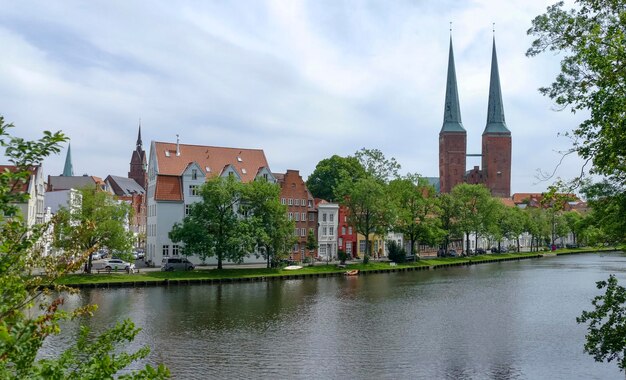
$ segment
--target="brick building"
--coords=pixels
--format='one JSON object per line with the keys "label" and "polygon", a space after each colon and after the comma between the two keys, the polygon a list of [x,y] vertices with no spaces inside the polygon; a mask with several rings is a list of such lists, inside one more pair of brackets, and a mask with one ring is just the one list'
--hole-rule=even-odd
{"label": "brick building", "polygon": [[[481,154],[467,154],[467,133],[462,123],[452,43],[450,38],[449,55],[443,125],[439,135],[439,168],[440,190],[445,193],[450,192],[454,186],[460,183],[483,184],[490,190],[493,196],[506,198],[510,196],[512,139],[511,134],[506,125],[503,106],[495,42],[495,37],[493,43],[487,119],[486,125],[482,135],[482,149]],[[469,155],[481,157],[481,169],[477,166],[470,170],[466,171],[466,159]]]}
{"label": "brick building", "polygon": [[354,258],[358,256],[357,245],[357,233],[355,229],[348,223],[348,210],[346,206],[341,205],[339,206],[338,221],[338,241],[337,246],[338,250],[342,250],[345,251],[349,258]]}
{"label": "brick building", "polygon": [[305,257],[317,257],[317,250],[309,251],[306,247],[308,234],[311,230],[317,238],[317,213],[314,200],[307,187],[298,170],[287,170],[285,174],[279,173],[273,173],[273,174],[281,188],[280,200],[282,204],[288,206],[288,219],[295,221],[295,227],[294,234],[298,239],[293,248],[290,257],[293,260],[303,261]]}

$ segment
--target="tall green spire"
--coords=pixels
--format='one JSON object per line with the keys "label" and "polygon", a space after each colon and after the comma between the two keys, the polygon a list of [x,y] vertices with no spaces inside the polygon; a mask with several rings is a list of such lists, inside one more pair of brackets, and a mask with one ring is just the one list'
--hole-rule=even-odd
{"label": "tall green spire", "polygon": [[506,125],[503,106],[497,59],[495,40],[495,35],[493,41],[490,84],[489,91],[488,109],[486,126],[483,134],[511,134]]}
{"label": "tall green spire", "polygon": [[458,93],[457,83],[453,50],[452,39],[450,36],[449,58],[447,75],[446,92],[444,110],[444,119],[441,132],[466,132],[462,124],[461,116]]}
{"label": "tall green spire", "polygon": [[68,144],[68,148],[63,172],[62,176],[74,176],[72,161],[71,156],[71,148],[70,144]]}

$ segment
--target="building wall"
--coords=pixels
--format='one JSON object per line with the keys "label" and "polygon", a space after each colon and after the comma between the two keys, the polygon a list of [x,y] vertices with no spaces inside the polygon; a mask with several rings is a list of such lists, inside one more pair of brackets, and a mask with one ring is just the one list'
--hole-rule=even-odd
{"label": "building wall", "polygon": [[337,249],[338,236],[337,231],[339,216],[339,204],[325,203],[318,203],[318,257],[322,260],[332,260],[337,258]]}
{"label": "building wall", "polygon": [[311,229],[317,237],[317,213],[315,207],[314,201],[307,188],[306,184],[297,170],[287,170],[284,176],[279,182],[281,188],[280,197],[281,203],[287,206],[288,218],[295,222],[294,236],[297,236],[297,241],[294,245],[291,251],[290,259],[300,261],[304,260],[305,257],[316,256],[316,250],[310,251],[306,249],[308,234]]}
{"label": "building wall", "polygon": [[349,258],[353,258],[358,256],[357,243],[357,235],[356,231],[348,222],[348,209],[344,206],[340,206],[338,213],[338,221],[338,250],[342,250],[346,252]]}
{"label": "building wall", "polygon": [[464,177],[466,169],[466,133],[456,132],[441,132],[439,140],[439,150],[440,188],[442,193],[448,193],[458,184],[464,182]]}

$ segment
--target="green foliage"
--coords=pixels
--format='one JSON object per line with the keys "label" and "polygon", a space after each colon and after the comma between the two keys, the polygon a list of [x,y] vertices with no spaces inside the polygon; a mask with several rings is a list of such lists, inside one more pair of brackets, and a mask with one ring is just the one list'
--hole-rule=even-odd
{"label": "green foliage", "polygon": [[401,246],[394,240],[387,241],[388,256],[389,260],[390,260],[396,263],[405,263],[407,255],[405,249]]}
{"label": "green foliage", "polygon": [[590,214],[581,223],[585,228],[582,233],[588,239],[591,244],[605,243],[614,245],[626,243],[626,213],[626,193],[621,186],[612,181],[607,180],[594,184],[589,184],[582,189],[592,210]]}
{"label": "green foliage", "polygon": [[[81,265],[81,261],[71,262],[68,252],[62,252],[55,256],[43,256],[41,246],[49,225],[25,226],[14,205],[28,200],[28,195],[21,190],[21,184],[29,177],[32,166],[40,164],[47,155],[59,152],[60,144],[68,139],[61,133],[45,132],[43,137],[35,142],[11,137],[8,133],[9,126],[0,116],[0,146],[5,147],[5,157],[18,168],[14,171],[0,172],[0,379],[72,378],[79,379],[94,379],[109,378],[132,362],[147,355],[149,348],[143,348],[132,354],[123,353],[119,344],[133,339],[137,331],[130,322],[117,327],[92,341],[83,333],[75,346],[53,358],[36,360],[37,354],[47,336],[60,333],[60,322],[68,319],[91,314],[96,307],[92,306],[71,310],[61,308],[64,302],[63,295],[72,290],[56,284],[56,280]],[[153,368],[146,366],[144,370],[127,374],[126,378],[166,378],[169,374],[165,367]],[[47,271],[47,276],[31,276],[33,268],[42,268]],[[41,290],[41,286],[51,286],[55,293]],[[118,357],[123,359],[117,364],[110,364]]]}
{"label": "green foliage", "polygon": [[534,56],[547,51],[562,53],[561,71],[551,85],[540,89],[541,93],[551,98],[561,108],[571,107],[572,112],[588,110],[590,116],[573,131],[573,150],[586,159],[592,161],[594,171],[611,177],[622,185],[626,180],[626,107],[626,71],[623,66],[626,61],[626,11],[623,0],[578,0],[575,9],[566,10],[562,1],[549,7],[546,13],[538,16],[532,21],[532,26],[527,33],[536,38],[527,52],[527,56]]}
{"label": "green foliage", "polygon": [[495,222],[495,214],[498,201],[491,197],[489,190],[482,185],[459,184],[453,188],[451,194],[457,204],[456,224],[459,230],[465,233],[467,237],[466,246],[466,253],[470,250],[469,236],[472,232],[478,235],[487,233],[490,229],[490,224]]}
{"label": "green foliage", "polygon": [[93,187],[80,189],[81,207],[75,210],[64,207],[60,209],[56,216],[54,227],[54,247],[62,250],[75,258],[88,253],[88,272],[90,272],[93,252],[101,248],[106,248],[113,252],[118,252],[117,255],[126,260],[132,260],[130,253],[134,238],[132,232],[126,229],[132,210],[128,203],[116,201],[112,194]]}
{"label": "green foliage", "polygon": [[344,250],[340,249],[338,251],[338,259],[339,259],[341,264],[345,264],[346,260],[348,259],[348,255]]}
{"label": "green foliage", "polygon": [[594,297],[592,304],[595,309],[590,311],[583,311],[580,317],[576,319],[578,323],[588,323],[587,329],[586,342],[584,346],[585,351],[594,357],[596,361],[601,362],[605,360],[608,362],[615,360],[620,370],[626,369],[626,307],[624,306],[626,301],[626,289],[619,285],[615,276],[611,275],[607,281],[600,281],[596,283],[598,290],[606,289],[605,294]]}
{"label": "green foliage", "polygon": [[307,235],[306,249],[310,251],[313,251],[318,248],[318,244],[317,239],[313,230],[309,230],[308,234]]}
{"label": "green foliage", "polygon": [[381,151],[377,149],[369,149],[363,148],[355,153],[354,157],[359,161],[360,165],[364,168],[367,175],[383,183],[387,183],[392,179],[399,178],[399,171],[401,168],[400,164],[393,158],[387,159]]}
{"label": "green foliage", "polygon": [[365,177],[365,171],[359,162],[355,157],[341,157],[336,154],[331,157],[320,161],[313,172],[308,178],[306,183],[309,190],[314,197],[324,199],[330,201],[335,201],[341,198],[335,192],[338,186],[344,182],[354,182],[361,178]]}

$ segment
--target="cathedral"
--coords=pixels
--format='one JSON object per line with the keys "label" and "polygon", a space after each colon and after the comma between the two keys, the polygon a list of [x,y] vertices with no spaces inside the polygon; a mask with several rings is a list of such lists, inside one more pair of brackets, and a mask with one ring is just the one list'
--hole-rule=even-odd
{"label": "cathedral", "polygon": [[128,173],[128,177],[133,179],[145,190],[147,190],[147,164],[145,152],[142,147],[141,130],[141,124],[138,131],[138,137],[136,143],[136,149],[132,152],[130,166],[130,170]]}
{"label": "cathedral", "polygon": [[[443,123],[439,136],[439,176],[440,192],[449,193],[458,183],[481,184],[486,186],[494,197],[510,197],[511,179],[511,153],[512,145],[511,132],[506,126],[504,113],[494,37],[493,43],[487,117],[487,121],[482,136],[482,149],[481,154],[467,154],[467,133],[462,123],[458,93],[452,39],[450,39],[449,55]],[[481,156],[481,167],[476,166],[470,170],[466,170],[466,160],[468,156]]]}

